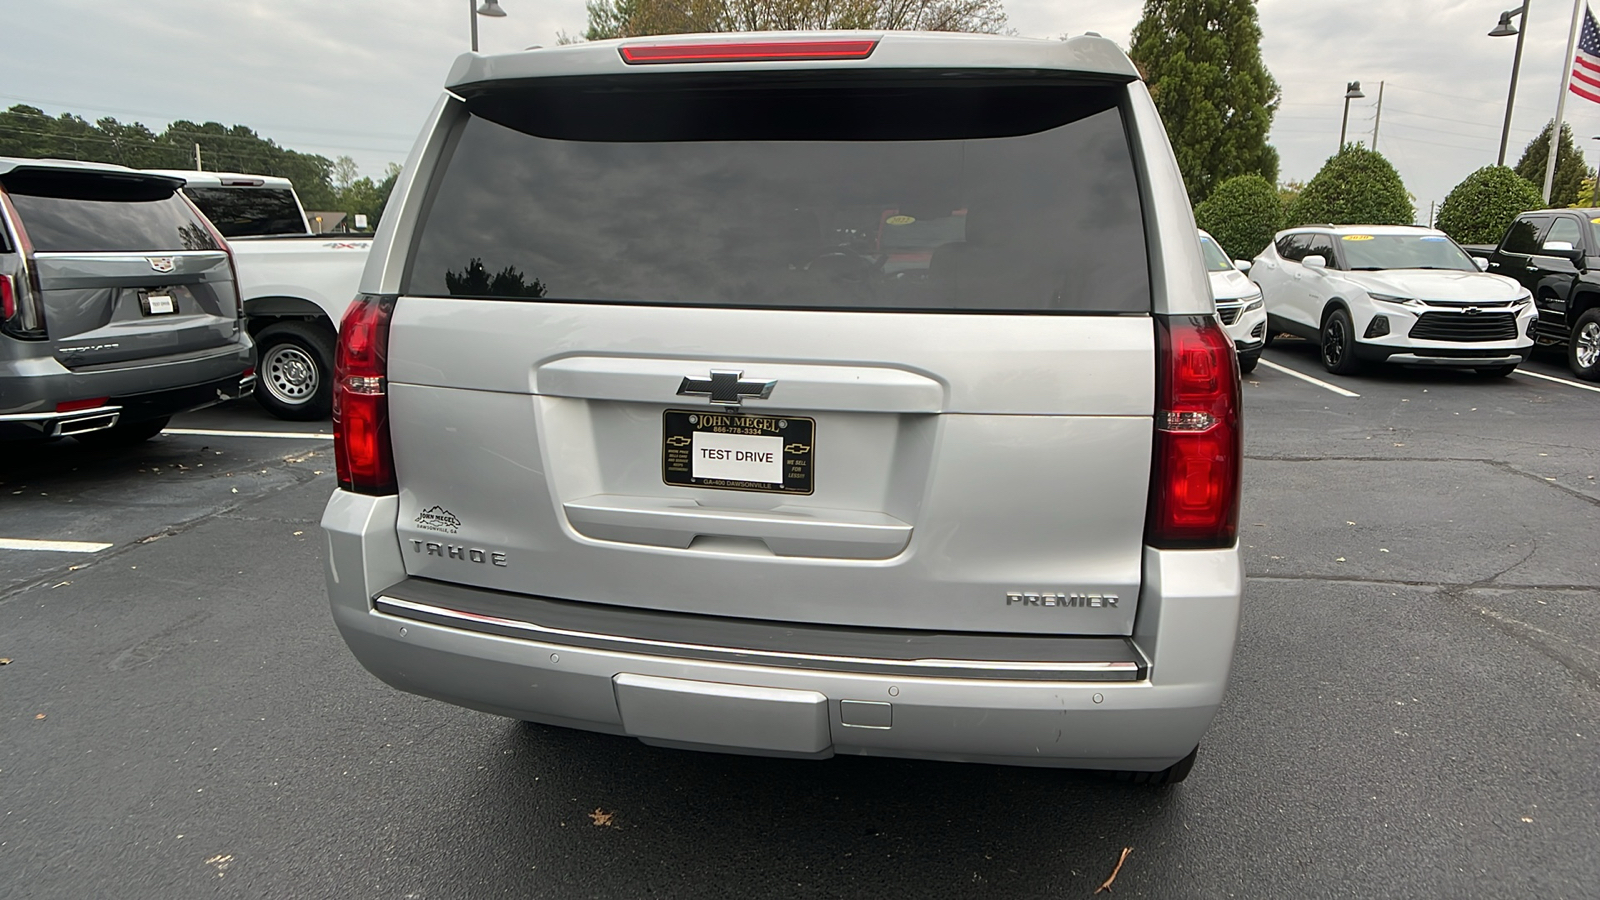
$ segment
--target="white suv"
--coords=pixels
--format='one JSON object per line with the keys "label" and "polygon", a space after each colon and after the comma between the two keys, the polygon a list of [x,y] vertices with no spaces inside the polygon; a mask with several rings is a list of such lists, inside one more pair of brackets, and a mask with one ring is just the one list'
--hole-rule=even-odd
{"label": "white suv", "polygon": [[360,663],[396,688],[495,714],[622,735],[665,746],[812,758],[860,754],[1114,770],[1140,783],[1170,783],[1186,776],[1228,683],[1243,583],[1237,537],[1241,435],[1236,350],[1216,319],[1180,174],[1152,100],[1129,60],[1106,39],[1033,40],[972,35],[850,33],[665,36],[460,58],[390,200],[361,287],[339,331],[333,414],[339,486],[324,512],[332,618]]}
{"label": "white suv", "polygon": [[1211,289],[1219,320],[1236,347],[1241,374],[1248,374],[1255,368],[1264,347],[1267,320],[1261,291],[1245,274],[1252,264],[1242,260],[1232,260],[1210,234],[1201,229],[1199,236]]}
{"label": "white suv", "polygon": [[1529,292],[1513,279],[1482,272],[1478,263],[1442,232],[1423,227],[1346,225],[1305,227],[1283,231],[1254,261],[1250,275],[1263,291],[1271,333],[1283,332],[1318,341],[1323,367],[1335,374],[1355,374],[1364,362],[1469,367],[1486,376],[1507,376],[1528,356],[1534,343],[1530,333],[1538,316]]}

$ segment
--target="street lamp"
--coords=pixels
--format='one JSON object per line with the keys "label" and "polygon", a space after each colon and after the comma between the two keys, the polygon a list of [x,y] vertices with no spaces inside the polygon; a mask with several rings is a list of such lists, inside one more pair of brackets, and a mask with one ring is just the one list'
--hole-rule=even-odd
{"label": "street lamp", "polygon": [[1344,112],[1342,121],[1339,153],[1342,153],[1345,146],[1349,104],[1352,99],[1360,99],[1366,97],[1361,89],[1359,80],[1347,83],[1347,90],[1344,96]]}
{"label": "street lamp", "polygon": [[490,17],[505,17],[506,13],[499,5],[498,0],[484,0],[481,6],[476,5],[474,0],[469,0],[469,12],[471,24],[471,52],[478,52],[478,29],[476,19],[479,15]]}
{"label": "street lamp", "polygon": [[[1525,35],[1526,13],[1531,0],[1526,0],[1519,8],[1501,13],[1497,25],[1487,35],[1497,37],[1516,35],[1517,39],[1507,103],[1497,161],[1497,166],[1504,165],[1515,96]],[[1512,18],[1521,16],[1523,28],[1512,24]]]}

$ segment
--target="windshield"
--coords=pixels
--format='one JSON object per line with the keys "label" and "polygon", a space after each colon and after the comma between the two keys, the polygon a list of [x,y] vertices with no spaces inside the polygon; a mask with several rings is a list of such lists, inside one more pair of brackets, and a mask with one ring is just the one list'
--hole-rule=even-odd
{"label": "windshield", "polygon": [[225,237],[280,235],[302,235],[308,232],[299,204],[292,190],[280,188],[227,187],[223,188],[204,188],[188,187],[185,192]]}
{"label": "windshield", "polygon": [[[858,79],[836,86],[685,86],[640,90],[646,80],[630,76],[614,89],[581,95],[553,88],[536,104],[520,93],[479,98],[436,185],[403,291],[422,294],[619,303],[798,308],[1076,312],[1149,312],[1150,296],[1142,214],[1118,89],[1076,86],[1070,88],[876,85]],[[553,108],[561,117],[531,118]]]}
{"label": "windshield", "polygon": [[1234,270],[1232,262],[1219,245],[1210,236],[1202,236],[1200,240],[1206,267],[1209,272],[1222,272]]}
{"label": "windshield", "polygon": [[1477,268],[1469,256],[1448,238],[1442,235],[1380,235],[1347,234],[1339,236],[1349,270],[1426,269],[1439,269],[1477,272]]}

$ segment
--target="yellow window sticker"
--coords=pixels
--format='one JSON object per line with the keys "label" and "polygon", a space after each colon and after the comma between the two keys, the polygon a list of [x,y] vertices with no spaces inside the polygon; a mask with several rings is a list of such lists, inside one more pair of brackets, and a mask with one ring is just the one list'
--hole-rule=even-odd
{"label": "yellow window sticker", "polygon": [[886,224],[898,226],[912,224],[917,220],[913,217],[908,215],[898,215],[886,218]]}
{"label": "yellow window sticker", "polygon": [[1362,241],[1373,240],[1375,236],[1360,234],[1350,234],[1341,236],[1343,241]]}

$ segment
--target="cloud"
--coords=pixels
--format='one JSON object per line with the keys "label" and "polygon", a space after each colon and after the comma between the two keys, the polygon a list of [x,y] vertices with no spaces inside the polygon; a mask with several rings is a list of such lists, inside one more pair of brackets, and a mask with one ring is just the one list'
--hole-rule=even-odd
{"label": "cloud", "polygon": [[[364,173],[378,175],[388,162],[403,160],[454,58],[468,47],[467,9],[457,0],[237,0],[199,4],[186,0],[148,0],[111,4],[80,0],[19,4],[7,17],[7,52],[0,56],[0,103],[28,102],[50,111],[142,121],[157,129],[176,118],[246,125],[292,149],[354,157]],[[1368,97],[1350,104],[1350,137],[1370,140],[1379,81],[1386,82],[1378,147],[1395,163],[1422,212],[1470,172],[1494,161],[1515,41],[1486,37],[1502,7],[1473,0],[1349,0],[1340,4],[1261,0],[1264,60],[1283,88],[1283,105],[1271,136],[1283,159],[1282,177],[1307,180],[1336,148],[1345,81],[1360,80]],[[1565,4],[1533,4],[1508,162],[1512,161],[1554,111],[1560,82],[1568,12]],[[1138,0],[1008,0],[1011,26],[1023,35],[1053,38],[1065,33],[1098,32],[1125,46],[1143,7]],[[507,18],[479,20],[481,48],[490,53],[555,42],[557,32],[580,33],[586,20],[582,0],[503,0]],[[1600,148],[1600,107],[1572,96],[1567,116],[1592,162]]]}

